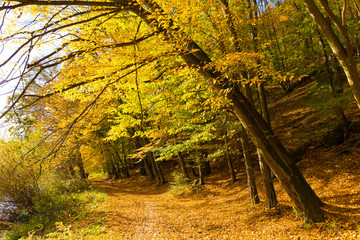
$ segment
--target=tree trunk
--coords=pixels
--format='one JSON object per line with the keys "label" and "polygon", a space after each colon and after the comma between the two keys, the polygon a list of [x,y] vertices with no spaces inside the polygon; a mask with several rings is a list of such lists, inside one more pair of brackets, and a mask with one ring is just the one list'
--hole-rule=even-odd
{"label": "tree trunk", "polygon": [[[273,179],[271,170],[263,158],[260,151],[258,150],[257,150],[260,168],[264,185],[265,192],[266,198],[266,204],[268,208],[272,208],[277,207],[277,199],[275,191],[273,184]],[[265,90],[264,86],[264,82],[260,82],[258,85],[259,99],[261,113],[264,119],[268,124],[270,127],[270,118],[267,105]]]}
{"label": "tree trunk", "polygon": [[155,176],[152,168],[151,161],[148,157],[144,158],[142,161],[144,162],[145,168],[149,173],[150,175],[150,180],[154,180],[155,178]]}
{"label": "tree trunk", "polygon": [[147,174],[144,161],[146,160],[143,159],[139,161],[139,165],[140,173],[141,176],[146,176]]}
{"label": "tree trunk", "polygon": [[248,137],[245,129],[243,128],[241,132],[242,133],[241,140],[246,170],[248,188],[249,188],[251,202],[252,204],[256,204],[260,202],[260,201],[257,190],[255,181],[255,177],[253,168],[253,164],[250,155],[248,141]]}
{"label": "tree trunk", "polygon": [[80,147],[76,147],[75,152],[75,162],[79,169],[79,173],[81,178],[84,179],[88,178],[87,177],[85,170],[84,171],[84,166],[80,150]]}
{"label": "tree trunk", "polygon": [[181,168],[183,175],[186,179],[189,179],[189,177],[186,167],[184,158],[182,154],[181,153],[180,151],[178,154],[178,157]]}
{"label": "tree trunk", "polygon": [[154,153],[150,153],[150,157],[154,165],[155,170],[158,180],[159,184],[162,185],[166,183],[166,182],[161,169],[154,155]]}
{"label": "tree trunk", "polygon": [[[125,145],[122,141],[122,152],[124,156],[122,160],[122,170],[125,176],[125,178],[129,178],[130,176],[130,167],[128,163],[129,162],[127,156]],[[120,158],[120,155],[119,156]]]}
{"label": "tree trunk", "polygon": [[297,209],[303,213],[304,219],[307,222],[316,222],[325,220],[321,207],[323,204],[308,184],[290,156],[264,119],[260,115],[241,93],[238,88],[234,87],[232,90],[232,94],[227,94],[227,98],[233,105],[235,113],[251,135],[253,141],[259,150],[265,161],[274,172],[285,190],[294,203]]}
{"label": "tree trunk", "polygon": [[259,150],[258,152],[258,156],[260,168],[264,185],[265,192],[266,198],[266,206],[269,208],[273,208],[277,207],[278,202],[277,199],[273,183],[272,173],[271,170],[264,160]]}
{"label": "tree trunk", "polygon": [[205,161],[204,163],[203,161],[203,175],[206,176],[210,175],[211,173],[211,166],[209,161]]}
{"label": "tree trunk", "polygon": [[152,171],[154,174],[154,179],[157,179],[159,182],[160,178],[159,174],[155,165],[155,161],[154,157],[153,157],[151,152],[149,152],[146,154],[150,164]]}
{"label": "tree trunk", "polygon": [[191,171],[192,175],[193,175],[193,179],[196,179],[198,176],[198,174],[196,174],[194,163],[193,159],[192,161],[191,159],[189,162],[191,169],[190,167]]}
{"label": "tree trunk", "polygon": [[224,140],[225,149],[225,153],[229,169],[229,172],[233,183],[235,183],[237,179],[236,178],[236,177],[233,166],[231,158],[229,152],[228,146],[227,133]]}
{"label": "tree trunk", "polygon": [[199,163],[198,167],[199,177],[199,183],[200,185],[204,185],[205,184],[204,180],[203,165],[202,163]]}

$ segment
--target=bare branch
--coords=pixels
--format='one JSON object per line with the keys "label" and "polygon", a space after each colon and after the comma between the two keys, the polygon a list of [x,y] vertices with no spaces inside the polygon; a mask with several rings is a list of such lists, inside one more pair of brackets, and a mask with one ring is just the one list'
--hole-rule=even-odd
{"label": "bare branch", "polygon": [[118,0],[113,2],[103,1],[102,2],[98,1],[48,1],[26,0],[8,0],[8,2],[14,2],[19,4],[13,5],[7,5],[0,7],[0,10],[10,9],[14,9],[20,7],[29,5],[46,6],[85,6],[112,7],[122,7],[125,11],[125,9],[135,5],[136,4],[137,6],[137,1]]}
{"label": "bare branch", "polygon": [[[92,21],[103,16],[105,16],[111,13],[113,13],[111,12],[106,12],[93,17],[76,22],[61,26],[58,27],[33,36],[30,38],[24,43],[19,47],[16,50],[11,56],[2,63],[1,62],[0,67],[2,67],[6,64],[13,58],[24,48],[32,41],[37,38],[44,36],[47,34],[54,32],[55,32],[62,29],[67,28],[80,24]],[[113,12],[117,12],[120,10],[115,10]]]}
{"label": "bare branch", "polygon": [[5,111],[1,113],[0,118],[0,119],[4,117],[19,101],[24,95],[25,94],[27,90],[30,86],[40,74],[41,73],[43,69],[41,69],[27,84],[20,94],[13,102]]}
{"label": "bare branch", "polygon": [[[84,50],[81,50],[73,52],[67,56],[65,57],[61,57],[54,59],[50,60],[44,63],[49,63],[50,61],[54,61],[60,59],[61,61],[56,63],[57,64],[81,54],[95,52],[96,50],[105,49],[109,49],[120,48],[130,46],[134,44],[134,41],[130,41],[132,42],[127,42],[111,44],[107,45],[100,46]],[[42,61],[43,61],[54,55],[66,47],[70,42],[66,43],[65,43],[54,51],[46,56],[29,65],[28,67],[35,67],[40,65]],[[156,35],[156,32],[154,32],[149,34],[135,40],[135,43],[139,43],[148,39]],[[88,41],[84,39],[75,39],[77,40],[73,40],[73,42],[76,41]]]}

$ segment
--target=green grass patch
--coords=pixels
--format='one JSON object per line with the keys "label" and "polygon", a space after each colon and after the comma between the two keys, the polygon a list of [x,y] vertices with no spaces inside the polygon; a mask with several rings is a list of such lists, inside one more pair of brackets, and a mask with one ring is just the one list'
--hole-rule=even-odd
{"label": "green grass patch", "polygon": [[[64,222],[80,220],[85,218],[91,207],[103,201],[107,198],[106,194],[99,191],[88,184],[76,181],[70,186],[66,182],[59,188],[52,189],[46,192],[42,193],[40,198],[36,200],[32,212],[25,212],[18,217],[18,222],[12,230],[4,238],[9,240],[20,239],[33,239],[34,235],[38,238],[46,236],[51,232],[57,233],[65,238],[57,238],[60,239],[70,239],[67,234],[70,229],[66,230]],[[96,231],[101,230],[97,226]]]}

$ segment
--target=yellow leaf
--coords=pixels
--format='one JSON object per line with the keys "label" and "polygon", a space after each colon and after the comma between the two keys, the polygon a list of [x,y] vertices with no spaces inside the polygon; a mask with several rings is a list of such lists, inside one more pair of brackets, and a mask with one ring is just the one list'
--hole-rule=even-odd
{"label": "yellow leaf", "polygon": [[289,17],[284,15],[282,15],[279,17],[279,21],[284,22],[289,20]]}

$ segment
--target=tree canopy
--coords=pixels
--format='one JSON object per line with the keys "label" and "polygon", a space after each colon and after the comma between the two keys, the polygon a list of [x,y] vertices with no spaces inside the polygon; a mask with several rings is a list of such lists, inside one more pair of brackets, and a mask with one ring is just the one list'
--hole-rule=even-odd
{"label": "tree canopy", "polygon": [[[71,172],[75,167],[85,179],[86,172],[101,167],[116,178],[129,176],[129,170],[139,165],[143,173],[148,172],[161,183],[165,182],[159,162],[178,158],[186,175],[186,166],[199,166],[198,173],[202,178],[208,163],[219,158],[227,158],[231,170],[232,157],[243,154],[246,162],[248,148],[246,144],[251,140],[256,148],[265,181],[266,177],[271,191],[270,169],[274,173],[306,222],[323,221],[322,203],[305,179],[296,165],[296,161],[273,131],[267,110],[265,85],[269,87],[279,86],[287,93],[314,76],[324,80],[333,90],[338,120],[343,116],[342,107],[349,99],[343,97],[343,79],[347,79],[352,94],[360,109],[360,81],[357,67],[360,50],[357,28],[359,9],[357,1],[289,0],[272,2],[251,0],[193,0],[184,2],[156,0],[132,1],[127,0],[103,1],[7,0],[0,6],[2,47],[0,65],[3,70],[0,85],[11,87],[9,100],[0,117],[6,117],[13,125],[12,134],[20,139],[28,139],[32,132],[39,131],[44,137],[37,142],[38,146],[46,142],[46,154],[39,156],[38,161],[54,158]],[[252,202],[255,202],[256,189],[250,187]],[[247,172],[249,183],[253,183],[251,172]]]}

